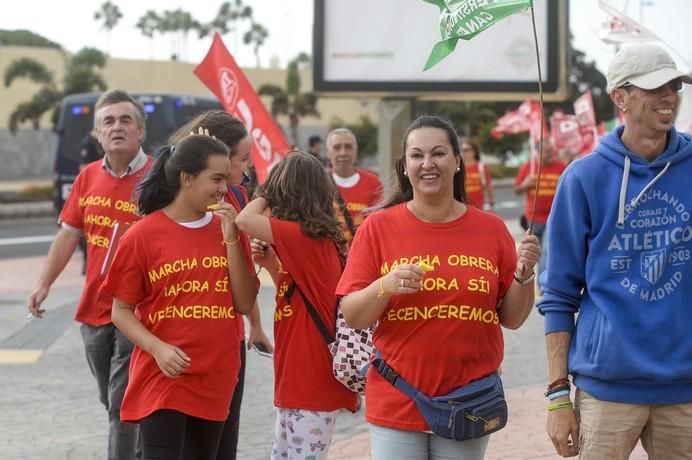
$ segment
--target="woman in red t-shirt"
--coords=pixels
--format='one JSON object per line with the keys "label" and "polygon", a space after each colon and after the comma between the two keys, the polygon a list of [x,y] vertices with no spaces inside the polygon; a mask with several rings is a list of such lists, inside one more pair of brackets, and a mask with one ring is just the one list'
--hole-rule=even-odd
{"label": "woman in red t-shirt", "polygon": [[[250,161],[252,142],[246,128],[240,120],[224,110],[214,110],[202,113],[187,123],[169,138],[169,144],[174,145],[192,132],[197,132],[201,128],[226,144],[230,150],[230,174],[228,180],[228,189],[222,200],[229,203],[239,212],[248,201],[246,189],[240,184],[244,181]],[[240,366],[228,416],[224,426],[216,460],[235,460],[237,455],[241,403],[243,395],[246,359],[246,350],[254,345],[273,353],[273,345],[262,327],[259,307],[256,301],[252,310],[246,315],[249,324],[248,339],[246,344],[244,318],[239,314],[236,319],[240,341],[239,353],[240,359]],[[249,263],[253,265],[250,255],[248,238],[242,238],[240,242],[246,246]]]}
{"label": "woman in red t-shirt", "polygon": [[[236,210],[229,203],[218,203],[226,191],[230,168],[228,146],[207,135],[190,135],[173,147],[165,147],[158,152],[149,175],[139,186],[139,210],[146,216],[124,233],[101,290],[114,297],[112,321],[136,346],[132,354],[128,385],[121,407],[121,421],[141,424],[144,459],[181,458],[184,452],[194,452],[196,459],[215,460],[221,434],[228,412],[239,369],[239,342],[236,314],[248,312],[253,306],[257,290],[235,222]],[[210,205],[218,207],[213,214],[207,210]]]}
{"label": "woman in red t-shirt", "polygon": [[[240,230],[257,239],[269,243],[281,262],[271,270],[277,286],[276,305],[274,316],[275,353],[274,358],[275,383],[274,400],[277,411],[272,459],[293,458],[326,458],[339,409],[357,410],[357,396],[336,380],[332,372],[332,356],[326,344],[335,336],[336,302],[335,290],[343,268],[342,257],[345,241],[333,208],[334,186],[317,158],[302,152],[295,152],[272,168],[266,182],[259,187],[256,193],[258,197],[249,203],[237,217],[236,222]],[[326,329],[322,332],[318,327],[318,321]],[[267,209],[272,217],[264,216]]]}
{"label": "woman in red t-shirt", "polygon": [[[347,323],[354,328],[366,328],[377,322],[373,338],[375,347],[390,367],[415,388],[430,397],[440,396],[497,371],[503,356],[503,340],[500,325],[516,330],[531,312],[534,300],[533,269],[540,252],[535,236],[525,236],[517,248],[502,219],[467,204],[464,187],[464,174],[457,135],[450,123],[436,116],[421,116],[405,132],[401,157],[395,164],[399,189],[385,201],[384,209],[371,214],[360,228],[351,247],[346,267],[337,289],[337,295],[344,296],[341,305]],[[451,458],[482,459],[489,437],[460,442],[452,441],[433,434],[413,401],[387,381],[372,366],[367,375],[366,398],[366,417],[370,426],[373,459],[410,458],[423,459]],[[423,261],[428,273],[418,266]]]}
{"label": "woman in red t-shirt", "polygon": [[495,196],[489,169],[481,160],[479,148],[477,144],[469,139],[463,139],[460,141],[465,171],[465,188],[469,204],[485,210],[494,211],[495,207]]}

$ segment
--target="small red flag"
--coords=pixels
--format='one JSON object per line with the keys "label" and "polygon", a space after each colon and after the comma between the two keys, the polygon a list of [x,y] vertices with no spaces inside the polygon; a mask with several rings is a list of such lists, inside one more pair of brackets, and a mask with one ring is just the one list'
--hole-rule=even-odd
{"label": "small red flag", "polygon": [[252,157],[259,183],[264,181],[271,167],[285,157],[290,147],[279,127],[265,107],[244,74],[227,49],[219,35],[215,34],[209,51],[207,55],[194,71],[197,76],[212,92],[219,100],[227,111],[238,117],[245,125],[253,142]]}

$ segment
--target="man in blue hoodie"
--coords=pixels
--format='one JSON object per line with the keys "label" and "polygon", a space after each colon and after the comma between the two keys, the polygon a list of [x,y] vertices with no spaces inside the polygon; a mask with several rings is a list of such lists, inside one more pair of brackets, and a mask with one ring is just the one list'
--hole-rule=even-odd
{"label": "man in blue hoodie", "polygon": [[[547,235],[550,248],[547,269],[540,279],[544,295],[537,308],[544,316],[549,369],[548,406],[548,432],[559,455],[585,459],[627,459],[640,439],[650,459],[689,459],[692,454],[692,185],[692,143],[689,136],[677,132],[673,126],[683,83],[692,85],[692,76],[679,72],[670,56],[658,46],[643,43],[621,49],[611,62],[607,75],[609,96],[624,114],[625,124],[603,138],[592,154],[572,163],[561,177],[548,222]],[[570,398],[572,385],[576,386],[574,406]]]}

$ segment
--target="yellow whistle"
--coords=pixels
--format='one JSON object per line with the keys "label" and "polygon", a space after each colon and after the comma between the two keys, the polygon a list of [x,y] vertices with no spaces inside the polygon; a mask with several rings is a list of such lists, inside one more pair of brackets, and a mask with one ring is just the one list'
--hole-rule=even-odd
{"label": "yellow whistle", "polygon": [[211,204],[207,206],[207,209],[212,210],[218,210],[220,208],[220,204],[218,203],[214,203],[216,204]]}
{"label": "yellow whistle", "polygon": [[421,261],[416,265],[420,268],[426,272],[429,272],[434,270],[434,267],[430,265],[423,261]]}

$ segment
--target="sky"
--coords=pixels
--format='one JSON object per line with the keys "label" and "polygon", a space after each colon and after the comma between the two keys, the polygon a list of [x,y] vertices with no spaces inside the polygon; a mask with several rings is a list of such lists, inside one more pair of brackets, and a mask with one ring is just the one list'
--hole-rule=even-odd
{"label": "sky", "polygon": [[[109,36],[93,17],[102,0],[70,0],[66,2],[51,0],[23,0],[13,2],[10,8],[4,8],[0,17],[0,29],[28,29],[57,42],[71,52],[75,52],[85,46],[93,46],[104,51],[109,50],[111,56],[118,58],[149,59],[168,59],[175,50],[169,38],[157,35],[152,43],[133,26],[147,10],[161,11],[179,8],[189,11],[196,19],[206,22],[215,16],[223,0],[200,0],[184,2],[172,0],[114,0],[121,10],[124,16]],[[273,62],[281,66],[301,52],[312,53],[313,0],[245,0],[254,10],[254,19],[269,30],[269,38],[260,52],[260,64],[265,68]],[[679,67],[688,72],[692,71],[692,34],[688,20],[692,15],[692,0],[609,0],[613,4],[654,32],[675,51],[683,56],[674,55]],[[570,5],[570,29],[574,37],[574,46],[586,53],[587,59],[595,61],[599,70],[605,73],[609,59],[614,54],[615,46],[603,43],[597,36],[605,15],[598,7],[598,0],[571,0]],[[231,32],[223,37],[229,49],[241,66],[255,66],[255,60],[252,50],[242,44],[242,33]],[[189,37],[185,55],[180,58],[190,62],[199,62],[207,52],[211,38],[198,39],[195,32]],[[357,24],[345,25],[343,33],[357,33]],[[396,0],[401,1],[422,1],[418,0]]]}

